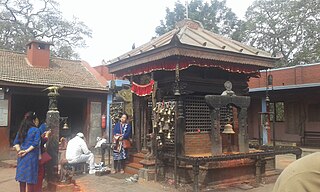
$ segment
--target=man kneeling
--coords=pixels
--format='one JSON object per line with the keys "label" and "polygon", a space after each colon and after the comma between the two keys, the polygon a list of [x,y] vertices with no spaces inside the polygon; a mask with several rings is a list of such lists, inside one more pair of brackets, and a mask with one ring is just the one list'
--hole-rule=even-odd
{"label": "man kneeling", "polygon": [[89,174],[94,174],[95,172],[94,167],[95,169],[94,161],[94,157],[93,153],[89,150],[86,143],[84,139],[84,134],[80,132],[78,133],[77,133],[75,137],[70,140],[67,145],[66,154],[66,158],[68,162],[68,163],[73,164],[77,163],[81,163],[85,162],[89,164]]}

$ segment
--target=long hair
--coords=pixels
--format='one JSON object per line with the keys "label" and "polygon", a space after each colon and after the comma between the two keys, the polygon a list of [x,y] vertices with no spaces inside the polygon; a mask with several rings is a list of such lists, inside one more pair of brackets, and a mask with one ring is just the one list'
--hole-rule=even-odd
{"label": "long hair", "polygon": [[20,125],[20,127],[18,133],[18,138],[21,143],[23,142],[27,135],[28,131],[31,127],[36,127],[35,123],[34,122],[34,121],[37,117],[35,112],[30,111],[25,114],[23,119]]}

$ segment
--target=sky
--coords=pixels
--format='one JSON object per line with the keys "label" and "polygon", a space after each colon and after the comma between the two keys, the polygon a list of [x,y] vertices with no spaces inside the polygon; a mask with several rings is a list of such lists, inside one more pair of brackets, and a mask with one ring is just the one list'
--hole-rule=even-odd
{"label": "sky", "polygon": [[[87,61],[92,66],[96,66],[101,64],[103,60],[107,61],[115,58],[131,50],[133,43],[137,47],[151,40],[152,37],[155,36],[155,28],[160,25],[160,20],[164,20],[166,13],[166,7],[168,7],[172,10],[174,4],[177,0],[107,0],[92,0],[88,1],[80,0],[57,0],[60,4],[60,8],[66,18],[69,19],[75,16],[85,23],[92,31],[92,38],[86,39],[87,47],[75,50],[79,53],[81,60]],[[229,8],[236,13],[239,18],[243,18],[246,10],[251,5],[254,0],[227,0],[226,3]],[[185,2],[187,1],[181,0],[179,2]]]}

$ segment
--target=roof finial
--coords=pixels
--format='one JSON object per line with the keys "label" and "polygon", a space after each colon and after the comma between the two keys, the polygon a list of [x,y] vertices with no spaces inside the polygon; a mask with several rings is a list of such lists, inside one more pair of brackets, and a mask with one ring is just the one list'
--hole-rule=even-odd
{"label": "roof finial", "polygon": [[189,18],[188,15],[189,14],[188,7],[188,0],[186,0],[186,4],[185,2],[186,6],[186,18],[188,19]]}

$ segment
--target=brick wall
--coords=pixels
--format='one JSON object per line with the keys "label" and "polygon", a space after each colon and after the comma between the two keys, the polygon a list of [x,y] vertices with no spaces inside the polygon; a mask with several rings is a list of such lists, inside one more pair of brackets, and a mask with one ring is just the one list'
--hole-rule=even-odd
{"label": "brick wall", "polygon": [[111,80],[114,79],[112,74],[109,73],[109,70],[107,66],[101,65],[99,66],[94,67],[95,70],[102,76],[107,80]]}
{"label": "brick wall", "polygon": [[[296,85],[301,84],[316,83],[320,83],[320,76],[318,75],[320,70],[320,64],[312,64],[308,65],[302,65],[277,69],[272,70],[267,73],[273,75],[273,86],[279,86]],[[259,78],[251,78],[249,82],[249,86],[250,88],[254,88],[265,87],[266,85],[266,74],[265,72],[261,72],[261,77]]]}
{"label": "brick wall", "polygon": [[210,133],[186,133],[185,136],[185,155],[198,155],[211,153],[211,142]]}

